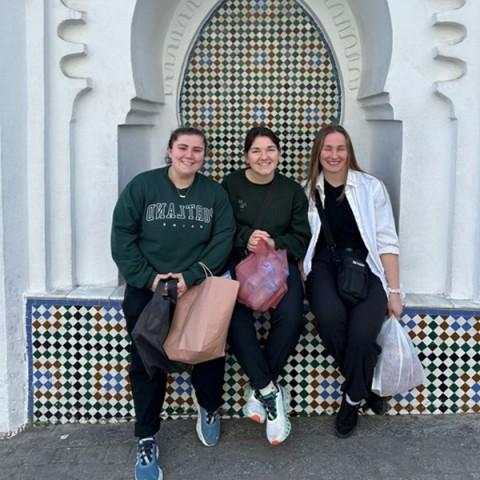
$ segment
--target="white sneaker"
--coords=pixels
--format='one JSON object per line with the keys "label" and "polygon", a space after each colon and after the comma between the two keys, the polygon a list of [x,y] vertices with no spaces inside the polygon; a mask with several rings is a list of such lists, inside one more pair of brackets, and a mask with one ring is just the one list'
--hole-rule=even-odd
{"label": "white sneaker", "polygon": [[288,411],[290,402],[290,396],[289,391],[278,385],[278,390],[262,397],[262,402],[267,414],[267,424],[266,433],[268,441],[273,445],[277,445],[285,441],[290,433],[291,425],[288,415]]}
{"label": "white sneaker", "polygon": [[263,424],[266,418],[266,412],[264,406],[262,402],[255,394],[255,390],[249,387],[247,394],[247,401],[243,409],[243,415],[248,418],[258,423]]}

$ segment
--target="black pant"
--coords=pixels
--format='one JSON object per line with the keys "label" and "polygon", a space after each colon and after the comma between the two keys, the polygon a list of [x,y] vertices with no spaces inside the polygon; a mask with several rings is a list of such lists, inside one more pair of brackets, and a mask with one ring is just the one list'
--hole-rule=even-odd
{"label": "black pant", "polygon": [[[135,436],[142,438],[155,435],[158,431],[160,426],[160,416],[165,396],[167,379],[167,374],[158,369],[151,379],[146,372],[140,357],[132,341],[131,346],[131,364],[129,374],[136,417],[135,428]],[[217,359],[195,365],[193,369],[191,378],[198,403],[208,411],[212,412],[218,409],[222,403],[223,385],[225,358]],[[136,289],[127,285],[124,305],[124,309],[128,333],[131,334],[141,311],[151,298],[152,294],[148,289]],[[128,315],[127,313],[136,312],[135,316]]]}
{"label": "black pant", "polygon": [[374,368],[381,348],[375,342],[385,317],[387,305],[387,298],[381,282],[377,276],[369,271],[368,284],[368,296],[364,301],[353,307],[347,306],[338,295],[336,287],[335,271],[329,260],[328,252],[321,258],[316,258],[312,266],[312,270],[307,278],[306,291],[312,312],[315,317],[318,331],[328,354],[332,355],[337,362],[341,372],[345,379],[343,390],[354,401],[359,401],[370,394]]}
{"label": "black pant", "polygon": [[270,310],[270,320],[271,326],[264,350],[263,351],[258,340],[255,325],[255,321],[252,310],[238,303],[235,306],[229,330],[228,341],[231,349],[245,372],[249,378],[251,386],[256,389],[264,388],[270,382],[276,380],[296,345],[304,327],[303,308],[303,291],[301,279],[298,268],[295,262],[289,261],[288,291],[282,299],[276,309]]}

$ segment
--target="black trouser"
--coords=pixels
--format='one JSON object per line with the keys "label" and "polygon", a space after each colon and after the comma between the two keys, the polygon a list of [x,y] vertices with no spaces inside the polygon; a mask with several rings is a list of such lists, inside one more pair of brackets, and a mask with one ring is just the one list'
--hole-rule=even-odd
{"label": "black trouser", "polygon": [[[146,372],[140,357],[133,342],[131,342],[131,364],[129,374],[136,417],[135,428],[135,436],[142,438],[155,435],[158,431],[160,426],[160,418],[166,390],[167,376],[163,371],[158,370],[151,379]],[[191,378],[198,403],[209,412],[217,410],[222,404],[224,369],[225,359],[224,357],[195,365],[193,369]],[[126,299],[129,303],[135,305],[133,309],[124,303],[124,311],[130,312],[137,311],[139,315],[133,316],[125,314],[128,333],[131,334],[141,311],[148,302],[152,295],[151,291],[144,289],[136,289],[127,285]]]}
{"label": "black trouser", "polygon": [[353,307],[347,306],[338,295],[336,285],[335,271],[333,266],[330,262],[328,252],[316,258],[312,265],[312,270],[307,278],[306,291],[312,312],[315,317],[318,331],[328,354],[332,355],[337,362],[341,372],[345,379],[343,390],[354,401],[359,401],[370,394],[374,368],[381,348],[375,342],[385,317],[387,304],[387,298],[381,282],[377,276],[369,271],[368,284],[368,296],[364,301]]}
{"label": "black trouser", "polygon": [[238,361],[249,378],[251,386],[256,389],[264,388],[270,382],[276,380],[296,345],[304,327],[303,308],[303,289],[299,271],[295,262],[289,260],[289,276],[287,281],[288,291],[282,299],[276,309],[270,310],[270,320],[271,326],[265,348],[261,348],[257,335],[254,316],[252,310],[238,303],[235,306],[229,330],[228,341],[231,349]]}

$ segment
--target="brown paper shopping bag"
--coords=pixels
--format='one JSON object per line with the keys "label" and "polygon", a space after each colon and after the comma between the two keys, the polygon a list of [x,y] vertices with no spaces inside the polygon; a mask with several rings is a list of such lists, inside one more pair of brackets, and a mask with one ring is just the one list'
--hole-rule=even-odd
{"label": "brown paper shopping bag", "polygon": [[239,282],[228,278],[214,276],[205,264],[201,264],[205,271],[206,277],[201,284],[191,287],[178,300],[168,335],[164,343],[164,349],[169,359],[190,364],[196,364],[224,356],[227,335],[232,313],[234,308],[239,288]]}

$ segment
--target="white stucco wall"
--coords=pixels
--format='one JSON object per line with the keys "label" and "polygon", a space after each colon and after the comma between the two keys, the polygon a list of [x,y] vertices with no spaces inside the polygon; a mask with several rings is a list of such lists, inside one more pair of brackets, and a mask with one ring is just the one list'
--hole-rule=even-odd
{"label": "white stucco wall", "polygon": [[26,422],[26,350],[23,309],[23,294],[26,289],[28,272],[27,241],[27,227],[28,217],[26,197],[26,151],[25,147],[27,99],[26,93],[25,32],[25,15],[23,2],[11,2],[3,5],[0,20],[0,30],[3,34],[0,38],[1,65],[0,88],[0,435],[6,432],[14,432]]}
{"label": "white stucco wall", "polygon": [[[403,122],[403,145],[401,186],[400,230],[402,246],[402,280],[408,292],[438,295],[473,302],[478,301],[478,232],[480,220],[473,191],[479,192],[480,167],[477,160],[480,153],[478,134],[478,97],[474,83],[479,80],[478,55],[479,39],[474,25],[480,17],[479,3],[471,0],[454,0],[447,2],[424,2],[420,4],[414,0],[401,2],[389,1],[393,22],[394,40],[392,61],[386,88],[390,92],[396,116]],[[445,90],[452,98],[448,99],[437,94],[438,81]],[[435,15],[444,16],[445,24],[435,26]],[[447,52],[443,57],[437,54],[437,49]],[[462,125],[456,117],[456,113],[461,115]],[[459,141],[464,147],[458,149]]]}

